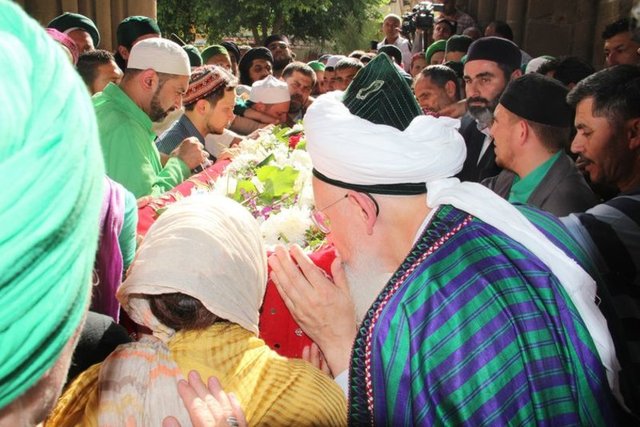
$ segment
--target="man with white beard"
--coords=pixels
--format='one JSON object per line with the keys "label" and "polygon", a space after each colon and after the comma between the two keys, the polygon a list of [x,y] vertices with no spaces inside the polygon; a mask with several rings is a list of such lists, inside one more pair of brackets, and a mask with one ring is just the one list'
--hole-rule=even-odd
{"label": "man with white beard", "polygon": [[[337,250],[330,280],[296,245],[289,251],[280,246],[270,258],[271,277],[298,324],[320,348],[337,382],[348,383],[350,425],[478,425],[488,420],[497,425],[535,423],[603,424],[616,423],[617,405],[613,398],[619,367],[606,322],[595,303],[595,283],[579,265],[576,247],[556,218],[530,207],[515,207],[480,185],[450,178],[462,168],[466,145],[457,130],[458,120],[423,116],[404,78],[385,54],[381,54],[358,74],[345,93],[333,92],[317,98],[304,118],[308,151],[313,163],[315,208],[313,219]],[[349,288],[367,286],[357,294]]]}

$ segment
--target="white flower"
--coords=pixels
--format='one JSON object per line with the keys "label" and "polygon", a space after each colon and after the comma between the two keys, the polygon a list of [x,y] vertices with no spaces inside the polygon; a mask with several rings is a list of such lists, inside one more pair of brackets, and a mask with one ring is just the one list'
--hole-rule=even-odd
{"label": "white flower", "polygon": [[312,225],[312,221],[310,217],[310,209],[298,206],[293,206],[289,208],[284,208],[278,213],[272,215],[259,226],[261,230],[265,244],[269,245],[284,244],[288,245],[297,244],[301,246],[306,246],[305,233]]}

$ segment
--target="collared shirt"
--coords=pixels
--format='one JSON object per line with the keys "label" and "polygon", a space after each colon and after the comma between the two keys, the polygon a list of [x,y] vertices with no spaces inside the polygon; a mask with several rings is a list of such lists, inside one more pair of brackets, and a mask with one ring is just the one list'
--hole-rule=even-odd
{"label": "collared shirt", "polygon": [[161,153],[169,154],[180,145],[183,140],[188,137],[196,137],[204,146],[205,138],[198,130],[193,123],[187,116],[186,114],[183,114],[173,125],[160,136],[156,142],[156,146]]}
{"label": "collared shirt", "polygon": [[124,186],[138,198],[150,195],[156,196],[171,189],[188,177],[190,173],[189,169],[183,161],[176,157],[170,158],[163,168],[159,153],[154,143],[155,135],[152,130],[152,122],[145,112],[139,108],[127,94],[117,85],[110,83],[104,90],[93,97],[93,103],[97,118],[101,143],[107,175]]}
{"label": "collared shirt", "polygon": [[509,202],[514,203],[518,202],[525,204],[533,192],[544,178],[555,162],[559,159],[562,154],[562,150],[559,151],[523,178],[515,176],[508,199]]}
{"label": "collared shirt", "polygon": [[385,45],[390,44],[395,46],[399,48],[402,54],[403,67],[406,71],[410,71],[412,54],[409,41],[402,36],[398,36],[396,40],[392,43],[387,42],[386,38],[379,42],[377,46],[378,49]]}

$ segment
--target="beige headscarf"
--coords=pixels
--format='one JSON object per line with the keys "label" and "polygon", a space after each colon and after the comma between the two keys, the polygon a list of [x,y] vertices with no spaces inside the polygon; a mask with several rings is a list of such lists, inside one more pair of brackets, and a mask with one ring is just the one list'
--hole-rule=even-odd
{"label": "beige headscarf", "polygon": [[150,229],[138,252],[128,277],[119,289],[117,296],[123,307],[133,320],[150,328],[158,338],[167,341],[175,332],[158,321],[152,313],[144,295],[156,295],[179,292],[197,299],[213,314],[237,324],[258,335],[259,308],[263,300],[267,279],[266,253],[264,249],[258,224],[246,209],[237,203],[225,197],[212,194],[191,196],[176,203],[163,213]]}

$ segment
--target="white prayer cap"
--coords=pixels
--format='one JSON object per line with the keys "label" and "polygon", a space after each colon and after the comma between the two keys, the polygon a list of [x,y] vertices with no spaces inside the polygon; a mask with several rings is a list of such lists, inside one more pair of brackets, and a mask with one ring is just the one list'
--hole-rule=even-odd
{"label": "white prayer cap", "polygon": [[190,76],[190,63],[187,53],[176,43],[166,39],[154,37],[143,40],[137,43],[132,47],[126,68],[145,70],[152,69],[158,72],[175,75]]}
{"label": "white prayer cap", "polygon": [[532,59],[527,63],[525,71],[525,74],[533,73],[537,72],[540,67],[544,64],[554,58],[549,56],[545,55],[543,56],[537,57]]}
{"label": "white prayer cap", "polygon": [[253,83],[250,94],[249,100],[255,103],[274,104],[286,102],[290,101],[290,95],[287,83],[277,79],[271,75],[269,75],[264,79]]}
{"label": "white prayer cap", "polygon": [[436,180],[453,176],[461,170],[466,154],[466,147],[458,129],[460,121],[445,117],[419,116],[414,118],[404,131],[385,124],[376,124],[352,114],[341,101],[342,92],[337,91],[320,96],[309,108],[304,119],[307,148],[312,160],[315,176],[328,183],[346,188],[380,194],[420,194],[426,192],[426,183]]}
{"label": "white prayer cap", "polygon": [[325,69],[330,67],[334,68],[341,59],[346,58],[344,55],[333,55],[329,57],[325,66]]}

